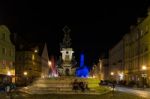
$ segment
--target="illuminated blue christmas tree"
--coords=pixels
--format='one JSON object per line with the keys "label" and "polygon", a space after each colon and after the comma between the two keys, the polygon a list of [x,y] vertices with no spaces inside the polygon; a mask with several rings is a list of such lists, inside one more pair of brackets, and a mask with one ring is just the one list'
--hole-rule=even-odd
{"label": "illuminated blue christmas tree", "polygon": [[83,67],[84,65],[84,54],[81,54],[80,57],[80,67]]}
{"label": "illuminated blue christmas tree", "polygon": [[84,54],[81,54],[80,57],[80,68],[79,66],[76,70],[76,75],[77,77],[81,77],[85,78],[88,77],[89,71],[87,66],[85,65],[84,64]]}

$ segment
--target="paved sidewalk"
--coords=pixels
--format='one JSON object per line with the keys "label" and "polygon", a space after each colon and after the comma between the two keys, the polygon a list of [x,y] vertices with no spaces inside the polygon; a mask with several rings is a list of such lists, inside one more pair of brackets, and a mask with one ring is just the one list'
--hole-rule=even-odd
{"label": "paved sidewalk", "polygon": [[145,89],[141,88],[133,88],[131,89],[138,90],[146,91],[150,92],[150,88],[143,88]]}
{"label": "paved sidewalk", "polygon": [[129,93],[131,93],[141,97],[150,99],[150,89],[148,88],[144,89],[144,90],[140,88],[132,88],[122,87],[118,87],[117,85],[116,90],[119,91]]}

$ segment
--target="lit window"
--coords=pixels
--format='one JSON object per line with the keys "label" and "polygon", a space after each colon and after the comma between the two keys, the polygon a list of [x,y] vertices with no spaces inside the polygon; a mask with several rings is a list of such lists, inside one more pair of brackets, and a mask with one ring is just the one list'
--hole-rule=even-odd
{"label": "lit window", "polygon": [[32,54],[32,60],[36,59],[35,58],[34,54]]}

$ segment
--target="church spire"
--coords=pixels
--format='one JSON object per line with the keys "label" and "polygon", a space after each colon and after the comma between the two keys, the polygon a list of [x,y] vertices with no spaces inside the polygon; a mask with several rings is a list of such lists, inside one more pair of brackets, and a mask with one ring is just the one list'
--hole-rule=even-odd
{"label": "church spire", "polygon": [[63,42],[60,44],[61,49],[62,48],[70,48],[71,44],[71,39],[69,34],[71,30],[70,30],[68,26],[66,26],[63,28],[64,34]]}

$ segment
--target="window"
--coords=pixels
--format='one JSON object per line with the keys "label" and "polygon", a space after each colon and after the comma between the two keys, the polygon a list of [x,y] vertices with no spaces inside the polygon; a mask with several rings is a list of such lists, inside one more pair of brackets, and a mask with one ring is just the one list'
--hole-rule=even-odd
{"label": "window", "polygon": [[13,67],[13,63],[11,61],[10,63],[10,67],[12,68]]}
{"label": "window", "polygon": [[9,49],[9,56],[13,56],[11,54],[11,49]]}
{"label": "window", "polygon": [[35,60],[35,57],[33,53],[32,56],[32,60]]}
{"label": "window", "polygon": [[6,48],[2,48],[2,54],[5,55],[6,55]]}
{"label": "window", "polygon": [[14,52],[13,48],[11,51],[11,56],[13,56]]}
{"label": "window", "polygon": [[141,36],[143,36],[143,30],[141,30],[140,34],[141,32]]}
{"label": "window", "polygon": [[2,40],[5,40],[6,38],[5,33],[3,33],[2,36]]}
{"label": "window", "polygon": [[144,51],[148,51],[148,46],[146,46],[144,50]]}
{"label": "window", "polygon": [[148,33],[149,29],[148,24],[145,29],[145,32]]}
{"label": "window", "polygon": [[2,63],[2,67],[5,67],[6,65],[6,60],[3,60]]}
{"label": "window", "polygon": [[137,40],[139,38],[139,34],[137,32]]}

